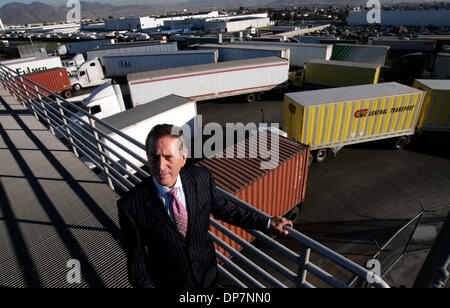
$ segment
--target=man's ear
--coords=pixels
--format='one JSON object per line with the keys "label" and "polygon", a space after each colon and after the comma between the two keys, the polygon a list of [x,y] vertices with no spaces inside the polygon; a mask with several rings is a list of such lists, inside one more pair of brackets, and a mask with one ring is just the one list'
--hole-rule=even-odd
{"label": "man's ear", "polygon": [[184,149],[182,157],[183,160],[182,167],[184,167],[186,163],[188,155],[188,149]]}

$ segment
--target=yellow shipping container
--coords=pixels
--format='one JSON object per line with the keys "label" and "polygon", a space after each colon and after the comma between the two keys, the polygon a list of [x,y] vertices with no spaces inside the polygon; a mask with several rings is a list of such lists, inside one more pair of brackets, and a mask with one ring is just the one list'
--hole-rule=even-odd
{"label": "yellow shipping container", "polygon": [[421,112],[418,119],[417,128],[418,132],[425,131],[433,131],[450,132],[450,80],[431,80],[420,79],[414,81],[413,87],[419,89],[423,90],[426,92]]}
{"label": "yellow shipping container", "polygon": [[283,128],[289,137],[302,143],[310,145],[312,150],[323,149],[331,149],[336,152],[345,145],[359,143],[367,141],[400,136],[408,136],[413,135],[425,92],[393,82],[378,84],[289,93],[285,95],[283,115]]}
{"label": "yellow shipping container", "polygon": [[308,62],[305,66],[305,83],[331,87],[352,86],[370,84],[377,84],[380,77],[381,65],[376,64],[352,62],[330,61],[320,59],[316,59]]}

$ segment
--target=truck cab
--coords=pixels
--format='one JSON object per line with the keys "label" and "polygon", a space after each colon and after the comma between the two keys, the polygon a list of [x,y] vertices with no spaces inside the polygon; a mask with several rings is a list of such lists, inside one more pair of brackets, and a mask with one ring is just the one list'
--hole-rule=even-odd
{"label": "truck cab", "polygon": [[77,72],[80,67],[85,61],[84,57],[82,54],[78,54],[73,57],[73,58],[65,60],[62,60],[63,67],[66,68],[66,69],[69,74],[69,76],[73,76],[76,75]]}
{"label": "truck cab", "polygon": [[105,77],[102,65],[98,58],[93,58],[95,59],[85,61],[73,75],[70,79],[73,90],[77,91],[83,88],[98,86],[106,82]]}
{"label": "truck cab", "polygon": [[[119,85],[112,85],[108,83],[104,83],[92,92],[90,96],[83,100],[82,107],[91,114],[96,116],[97,118],[102,119],[113,115],[126,110],[122,95]],[[78,116],[88,122],[88,119],[80,113],[76,116]]]}

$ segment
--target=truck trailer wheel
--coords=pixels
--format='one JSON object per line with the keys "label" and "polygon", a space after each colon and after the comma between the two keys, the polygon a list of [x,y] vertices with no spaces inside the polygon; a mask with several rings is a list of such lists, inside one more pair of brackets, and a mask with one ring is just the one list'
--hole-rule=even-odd
{"label": "truck trailer wheel", "polygon": [[72,94],[70,90],[65,90],[62,92],[62,96],[67,99],[68,98],[72,97]]}
{"label": "truck trailer wheel", "polygon": [[408,136],[400,136],[396,141],[395,145],[395,149],[400,150],[400,149],[404,149],[410,142],[410,137]]}
{"label": "truck trailer wheel", "polygon": [[256,101],[256,95],[252,93],[250,94],[248,94],[247,97],[247,101],[248,103],[252,103]]}
{"label": "truck trailer wheel", "polygon": [[262,101],[264,98],[264,94],[266,93],[262,92],[259,92],[257,95],[257,99],[258,101]]}
{"label": "truck trailer wheel", "polygon": [[326,149],[320,149],[316,151],[314,157],[316,162],[322,162],[327,158],[328,150]]}

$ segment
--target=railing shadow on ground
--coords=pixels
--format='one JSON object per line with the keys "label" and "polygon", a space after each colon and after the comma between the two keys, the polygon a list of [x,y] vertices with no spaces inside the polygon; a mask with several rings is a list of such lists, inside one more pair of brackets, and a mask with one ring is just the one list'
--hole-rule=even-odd
{"label": "railing shadow on ground", "polygon": [[[14,157],[21,171],[37,199],[40,205],[47,215],[50,221],[49,225],[54,227],[56,233],[64,244],[65,248],[74,259],[78,259],[83,265],[83,277],[88,286],[93,287],[100,287],[104,286],[104,282],[99,278],[99,274],[95,269],[93,263],[96,260],[90,260],[81,246],[70,230],[74,228],[74,225],[67,225],[55,206],[34,174],[18,148],[16,148],[13,142],[0,124],[0,134],[9,151]],[[0,97],[0,102],[5,108],[9,115],[13,117],[20,128],[51,164],[56,171],[64,180],[97,220],[102,224],[103,228],[81,228],[86,231],[106,232],[111,235],[121,248],[122,246],[121,235],[119,227],[114,223],[85,190],[80,184],[58,160],[53,154],[34,134],[32,129],[29,129],[20,117],[21,111],[14,110]],[[24,238],[20,231],[19,224],[24,223],[15,218],[13,209],[11,204],[7,198],[6,192],[1,192],[2,200],[1,205],[11,242],[15,252],[15,257],[20,265],[25,281],[27,287],[39,287],[43,284],[39,279],[32,259],[25,244]]]}
{"label": "railing shadow on ground", "polygon": [[[115,161],[111,155],[118,155],[116,151],[105,143],[103,138],[113,141],[109,136],[96,128],[96,122],[117,134],[142,150],[143,145],[75,105],[71,107],[80,112],[89,119],[89,124],[73,113],[61,104],[62,98],[55,94],[54,106],[48,102],[48,98],[42,100],[42,94],[32,93],[40,88],[44,91],[49,91],[27,79],[35,87],[31,87],[24,82],[24,77],[12,75],[13,73],[3,69],[0,74],[3,84],[13,96],[29,108],[37,118],[48,125],[52,133],[58,133],[67,140],[67,144],[78,157],[78,151],[86,155],[104,173],[111,187],[126,190],[135,186],[131,181],[141,182],[140,180]],[[265,254],[226,228],[222,227],[221,231],[247,249],[251,249],[259,259],[263,260],[266,264],[280,273],[287,279],[294,283],[296,287],[313,288],[314,286],[306,280],[308,274],[312,274],[324,282],[334,287],[345,288],[349,286],[310,261],[310,253],[316,253],[362,279],[366,279],[371,272],[350,260],[291,228],[287,227],[291,239],[301,244],[301,248],[299,252],[292,251],[261,232],[250,230],[246,231],[295,263],[295,272]],[[120,231],[96,205],[91,203],[90,197],[85,195],[82,189],[45,147],[41,150],[63,177],[68,179],[71,189],[82,196],[80,197],[92,213],[108,230],[112,230],[113,238],[119,241]],[[223,243],[214,234],[210,233],[214,240],[218,244],[236,259],[247,264],[273,286],[278,287],[286,287],[286,285],[252,262],[243,257],[239,252]],[[67,247],[78,253],[82,252],[71,237],[63,227],[61,219],[51,205],[43,205],[48,214],[60,229],[61,234],[65,235],[64,240],[75,247]],[[237,266],[228,258],[217,252],[219,259],[241,275],[252,285],[256,287],[264,286],[247,273]],[[228,193],[218,188],[219,193],[232,202],[251,211],[258,211],[257,209]],[[236,286],[241,287],[247,286],[222,266],[218,266],[220,273],[233,281]],[[114,144],[126,152],[142,162],[143,159],[119,143]],[[122,157],[118,156],[128,166],[134,167],[136,172],[149,176],[140,169]],[[379,287],[389,287],[383,280],[379,279],[373,285]],[[44,146],[28,132],[30,139],[39,147]],[[220,225],[211,220],[213,226],[220,229]],[[90,138],[85,138],[81,131],[90,134]],[[98,285],[94,278],[89,285]],[[41,202],[47,201],[44,193]],[[37,191],[39,186],[33,183]],[[263,216],[268,217],[265,213],[260,212]],[[123,176],[121,172],[125,172],[127,176]],[[27,169],[24,173],[30,173]],[[36,182],[35,178],[30,180]]]}

